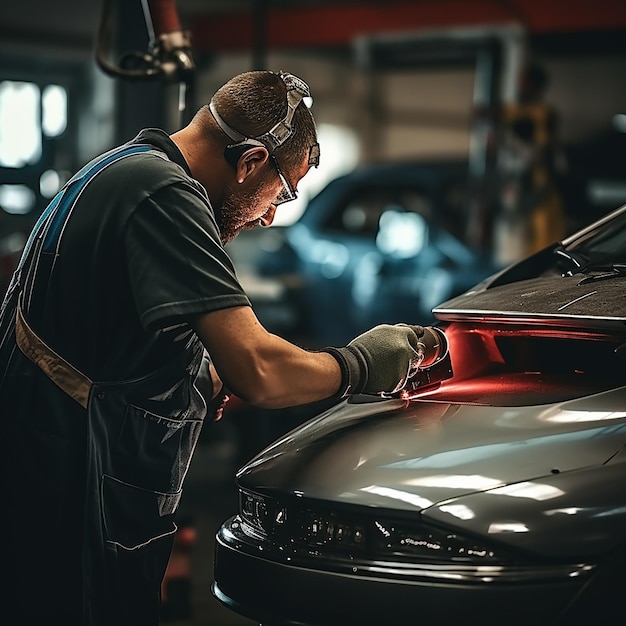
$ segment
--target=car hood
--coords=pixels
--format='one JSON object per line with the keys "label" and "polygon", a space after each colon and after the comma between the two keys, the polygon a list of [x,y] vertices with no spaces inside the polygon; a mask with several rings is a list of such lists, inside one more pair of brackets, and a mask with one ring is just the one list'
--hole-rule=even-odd
{"label": "car hood", "polygon": [[[587,507],[596,515],[603,516],[603,507],[620,512],[623,525],[624,482],[612,475],[624,471],[622,449],[626,441],[626,387],[581,399],[529,407],[477,406],[424,401],[345,401],[283,437],[238,472],[239,487],[268,495],[293,496],[336,503],[416,512],[467,531],[488,533],[497,520],[509,544],[518,539],[515,528],[542,526],[537,521]],[[535,532],[536,548],[552,555],[566,549],[565,543]],[[616,535],[612,528],[589,539],[602,545]],[[616,518],[606,514],[607,523]],[[570,540],[581,543],[578,536]]]}
{"label": "car hood", "polygon": [[[415,400],[407,403],[401,400],[343,402],[278,440],[238,472],[240,485],[263,491],[286,490],[306,497],[355,502],[375,506],[390,506],[412,510],[425,508],[443,500],[474,492],[605,463],[626,444],[626,387],[577,400],[529,407],[477,406]],[[389,498],[394,491],[398,498]]]}

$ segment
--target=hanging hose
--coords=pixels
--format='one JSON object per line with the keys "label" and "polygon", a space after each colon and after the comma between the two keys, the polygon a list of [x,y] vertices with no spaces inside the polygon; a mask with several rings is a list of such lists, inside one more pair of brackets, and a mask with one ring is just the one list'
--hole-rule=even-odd
{"label": "hanging hose", "polygon": [[102,11],[97,37],[96,60],[101,69],[111,76],[134,80],[158,79],[169,82],[191,83],[195,68],[191,52],[191,38],[188,32],[182,31],[174,0],[141,0],[147,27],[150,37],[148,52],[127,52],[121,57],[118,67],[107,60],[107,53],[111,46],[111,33],[113,29],[115,15],[115,5],[120,0],[103,0]]}

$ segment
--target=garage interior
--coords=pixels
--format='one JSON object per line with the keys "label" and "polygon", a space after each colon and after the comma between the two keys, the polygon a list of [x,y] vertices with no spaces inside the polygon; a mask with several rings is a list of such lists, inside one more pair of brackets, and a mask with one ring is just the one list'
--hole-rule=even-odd
{"label": "garage interior", "polygon": [[[58,188],[76,170],[95,155],[133,137],[142,127],[157,126],[174,133],[231,76],[250,69],[283,69],[304,78],[311,87],[323,158],[297,200],[275,224],[279,227],[296,221],[311,196],[330,180],[365,162],[466,162],[469,181],[463,235],[467,244],[504,264],[520,259],[527,249],[521,212],[503,197],[505,135],[501,122],[520,111],[520,78],[525,67],[540,66],[548,83],[537,111],[548,105],[558,114],[557,144],[561,170],[560,191],[565,209],[565,235],[626,202],[626,174],[622,160],[626,142],[626,4],[620,0],[432,0],[179,0],[175,3],[181,28],[190,34],[192,67],[137,77],[150,47],[150,28],[159,25],[142,0],[59,1],[27,0],[0,5],[0,285],[4,291],[31,226]],[[237,507],[233,473],[250,455],[310,415],[305,411],[267,411],[210,424],[205,430],[190,473],[181,512],[191,520],[188,547],[183,545],[175,563],[191,586],[192,606],[164,615],[164,622],[186,626],[205,624],[244,626],[253,623],[223,608],[210,594],[213,533]],[[39,100],[32,106],[37,128],[16,125],[12,105],[24,91],[40,97],[49,92],[61,98],[65,113],[56,130],[42,131]],[[263,288],[255,281],[253,236],[232,244],[232,255],[252,296]],[[15,143],[33,147],[15,156]]]}

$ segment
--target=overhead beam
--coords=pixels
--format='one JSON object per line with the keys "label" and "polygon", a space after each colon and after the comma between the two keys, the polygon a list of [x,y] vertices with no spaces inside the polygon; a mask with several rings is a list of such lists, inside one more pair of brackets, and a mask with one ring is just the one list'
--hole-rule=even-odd
{"label": "overhead beam", "polygon": [[[303,6],[267,10],[266,22],[267,34],[265,43],[268,48],[302,48],[350,45],[357,38],[364,35],[386,32],[400,32],[516,23],[535,35],[626,29],[626,2],[621,0],[392,0],[380,4]],[[191,26],[195,49],[204,52],[222,52],[252,48],[255,38],[253,13],[226,12],[194,15]]]}

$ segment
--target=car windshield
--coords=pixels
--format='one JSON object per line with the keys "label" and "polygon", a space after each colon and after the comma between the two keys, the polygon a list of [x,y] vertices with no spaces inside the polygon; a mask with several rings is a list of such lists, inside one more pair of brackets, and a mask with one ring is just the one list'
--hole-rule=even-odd
{"label": "car windshield", "polygon": [[571,274],[600,270],[609,270],[618,275],[624,275],[626,268],[626,210],[622,210],[618,215],[595,228],[583,232],[581,236],[577,237],[572,241],[556,248],[554,252],[558,259],[559,264],[566,273]]}

